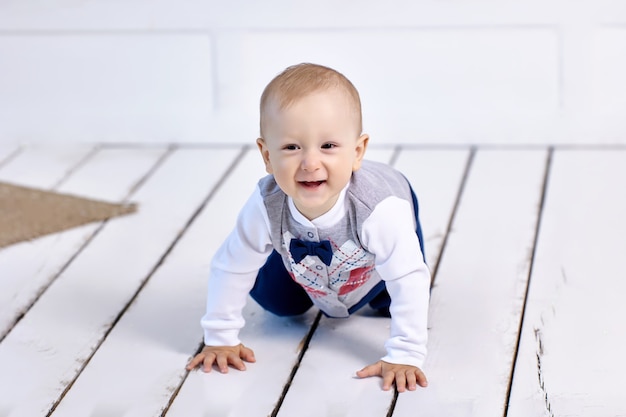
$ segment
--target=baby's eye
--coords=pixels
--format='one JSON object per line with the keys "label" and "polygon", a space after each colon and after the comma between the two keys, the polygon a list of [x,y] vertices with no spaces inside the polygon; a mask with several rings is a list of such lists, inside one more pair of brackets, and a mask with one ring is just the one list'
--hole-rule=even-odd
{"label": "baby's eye", "polygon": [[283,147],[284,150],[296,150],[300,148],[297,145],[293,144],[288,144]]}
{"label": "baby's eye", "polygon": [[322,145],[322,149],[331,149],[336,147],[337,145],[333,143],[326,143]]}

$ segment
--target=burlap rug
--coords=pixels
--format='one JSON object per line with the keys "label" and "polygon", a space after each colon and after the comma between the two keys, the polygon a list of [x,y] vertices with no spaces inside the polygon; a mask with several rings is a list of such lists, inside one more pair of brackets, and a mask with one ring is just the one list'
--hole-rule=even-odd
{"label": "burlap rug", "polygon": [[134,205],[115,204],[25,187],[0,182],[0,248],[22,241],[65,230],[92,222],[105,220],[117,216],[131,213],[137,210]]}

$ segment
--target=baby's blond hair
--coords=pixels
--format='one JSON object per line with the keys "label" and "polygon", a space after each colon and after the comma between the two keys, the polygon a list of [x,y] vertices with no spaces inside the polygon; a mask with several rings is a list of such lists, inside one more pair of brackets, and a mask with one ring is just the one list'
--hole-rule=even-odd
{"label": "baby's blond hair", "polygon": [[262,94],[260,104],[260,131],[262,137],[265,123],[267,105],[274,99],[278,105],[279,109],[285,109],[299,99],[311,93],[326,90],[332,88],[338,88],[346,92],[353,106],[353,110],[357,118],[358,130],[359,135],[362,130],[361,104],[359,94],[355,87],[344,75],[333,69],[320,65],[308,63],[303,63],[288,67],[271,81],[265,88]]}

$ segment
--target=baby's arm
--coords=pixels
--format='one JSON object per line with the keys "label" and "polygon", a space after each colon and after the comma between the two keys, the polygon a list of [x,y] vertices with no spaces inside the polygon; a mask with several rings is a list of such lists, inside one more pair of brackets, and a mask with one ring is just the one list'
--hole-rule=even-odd
{"label": "baby's arm", "polygon": [[358,377],[377,376],[383,377],[383,389],[389,389],[392,383],[396,383],[399,392],[403,392],[407,386],[412,391],[417,385],[426,386],[427,380],[421,369],[426,355],[428,306],[429,300],[430,272],[423,260],[417,235],[412,228],[413,213],[411,205],[404,200],[389,198],[379,204],[368,220],[363,225],[363,239],[370,251],[376,254],[376,269],[384,280],[391,299],[390,312],[391,316],[390,337],[385,344],[387,355],[377,362],[364,368],[357,373]]}
{"label": "baby's arm", "polygon": [[264,264],[272,249],[267,216],[258,188],[254,192],[240,213],[235,227],[217,251],[212,260],[208,282],[206,311],[201,321],[204,332],[204,348],[187,365],[188,371],[202,365],[204,372],[210,372],[214,363],[221,373],[227,373],[229,365],[240,370],[245,370],[245,362],[255,362],[254,352],[242,344],[238,335],[245,322],[242,312],[247,300],[249,292],[254,284],[259,268]]}
{"label": "baby's arm", "polygon": [[381,360],[364,368],[357,372],[357,377],[364,378],[374,376],[381,376],[383,379],[383,390],[386,391],[390,389],[394,382],[398,392],[404,392],[406,387],[410,392],[416,390],[417,385],[423,387],[427,387],[428,383],[427,378],[420,368],[409,365],[393,364]]}
{"label": "baby's arm", "polygon": [[221,373],[227,373],[229,364],[241,371],[247,370],[244,362],[256,362],[254,352],[249,348],[246,347],[242,344],[234,346],[204,346],[201,352],[196,355],[188,364],[186,369],[190,371],[201,365],[204,372],[210,372],[214,362]]}

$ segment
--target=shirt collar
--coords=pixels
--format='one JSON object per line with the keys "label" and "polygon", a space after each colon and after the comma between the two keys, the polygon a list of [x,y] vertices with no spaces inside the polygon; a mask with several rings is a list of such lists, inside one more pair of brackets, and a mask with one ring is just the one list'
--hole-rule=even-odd
{"label": "shirt collar", "polygon": [[349,182],[342,190],[340,193],[336,203],[329,211],[318,217],[312,220],[308,219],[298,211],[291,197],[288,197],[288,206],[292,217],[299,223],[304,226],[325,229],[333,226],[342,219],[345,213],[345,201],[347,190],[350,184]]}

